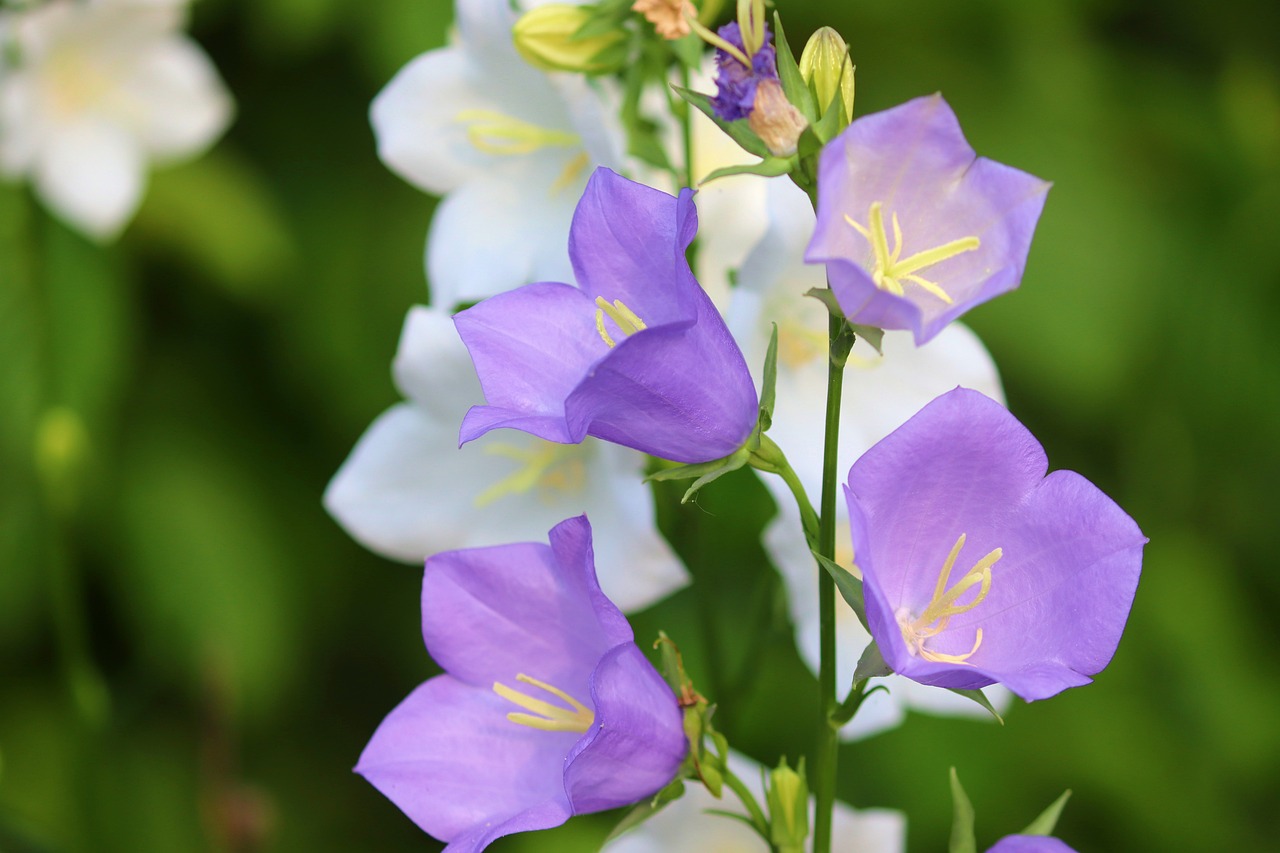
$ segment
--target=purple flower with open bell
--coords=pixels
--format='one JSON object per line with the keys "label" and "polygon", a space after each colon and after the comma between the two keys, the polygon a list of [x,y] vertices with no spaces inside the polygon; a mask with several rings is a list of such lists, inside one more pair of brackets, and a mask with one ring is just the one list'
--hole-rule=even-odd
{"label": "purple flower with open bell", "polygon": [[674,197],[600,168],[593,174],[574,214],[568,249],[579,286],[544,281],[496,295],[454,316],[455,323],[474,363],[488,405],[474,406],[463,419],[459,438],[463,444],[499,427],[519,429],[556,443],[578,443],[588,434],[677,462],[697,463],[729,456],[745,443],[756,423],[758,400],[746,363],[719,313],[694,277],[684,254],[698,228],[690,189]]}
{"label": "purple flower with open bell", "polygon": [[445,552],[426,559],[422,597],[423,633],[428,651],[446,672],[423,683],[386,717],[361,755],[356,769],[426,832],[449,843],[448,851],[480,851],[501,835],[559,826],[572,815],[610,809],[642,800],[668,783],[678,770],[687,746],[676,696],[638,648],[626,618],[602,593],[596,580],[589,522],[581,516],[560,523],[549,532],[550,545],[527,543]]}
{"label": "purple flower with open bell", "polygon": [[972,307],[1019,286],[1035,227],[1051,184],[1011,167],[977,156],[965,140],[954,113],[940,95],[932,95],[856,120],[822,150],[819,169],[818,223],[806,254],[806,262],[826,264],[829,283],[845,315],[853,322],[888,329],[911,329],[918,345],[934,337],[945,325]]}
{"label": "purple flower with open bell", "polygon": [[1005,408],[979,392],[958,388],[939,397],[863,455],[851,468],[846,489],[855,560],[862,573],[869,629],[891,670],[924,684],[969,690],[1000,682],[1027,701],[1049,697],[1065,689],[1087,683],[1110,662],[1123,631],[1139,579],[1145,537],[1127,513],[1087,480],[1070,470],[1046,474],[1047,460],[1041,445]]}

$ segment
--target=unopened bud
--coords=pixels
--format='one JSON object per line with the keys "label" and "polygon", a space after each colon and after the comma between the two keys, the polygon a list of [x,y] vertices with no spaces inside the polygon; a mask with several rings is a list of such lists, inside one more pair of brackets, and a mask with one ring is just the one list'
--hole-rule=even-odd
{"label": "unopened bud", "polygon": [[771,772],[767,797],[769,809],[771,842],[779,851],[803,851],[809,833],[808,816],[809,792],[804,773],[804,761],[802,757],[797,769],[790,769],[784,757],[779,766]]}
{"label": "unopened bud", "polygon": [[592,18],[592,8],[565,4],[547,4],[533,9],[521,16],[514,25],[513,36],[516,49],[528,63],[545,71],[568,71],[592,74],[613,71],[620,67],[625,60],[626,33],[619,28],[586,37],[577,37],[577,33]]}
{"label": "unopened bud", "polygon": [[844,110],[844,124],[852,120],[854,101],[854,69],[848,53],[848,46],[839,33],[829,27],[822,27],[811,36],[802,53],[798,64],[802,77],[810,86],[817,100],[819,112],[824,112],[830,107],[838,91]]}
{"label": "unopened bud", "polygon": [[807,126],[806,118],[786,98],[779,81],[766,79],[758,82],[752,110],[748,118],[748,126],[759,137],[774,156],[789,157],[796,153],[799,136]]}

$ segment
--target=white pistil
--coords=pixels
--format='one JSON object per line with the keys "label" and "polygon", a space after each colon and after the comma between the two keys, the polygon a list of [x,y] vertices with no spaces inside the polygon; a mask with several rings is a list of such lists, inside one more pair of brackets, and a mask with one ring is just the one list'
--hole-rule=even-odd
{"label": "white pistil", "polygon": [[[951,617],[971,611],[986,598],[992,583],[992,566],[1002,558],[1002,548],[995,548],[979,560],[972,569],[947,590],[947,585],[957,557],[966,540],[966,535],[962,533],[951,550],[940,572],[932,598],[922,613],[913,619],[906,611],[899,611],[896,615],[901,633],[911,653],[933,662],[964,664],[978,650],[983,638],[982,628],[977,628],[975,640],[969,652],[960,654],[950,654],[932,651],[925,648],[925,642],[946,629]],[[980,585],[977,594],[966,604],[957,604],[958,599],[975,585]]]}
{"label": "white pistil", "polygon": [[593,711],[560,689],[519,672],[516,677],[517,681],[531,685],[553,695],[570,706],[570,710],[533,697],[498,682],[493,683],[493,689],[498,695],[531,713],[512,712],[507,714],[507,719],[518,724],[545,731],[568,731],[586,733],[595,720]]}
{"label": "white pistil", "polygon": [[975,236],[964,237],[912,255],[904,259],[899,259],[903,242],[901,226],[896,212],[892,215],[894,246],[890,251],[883,219],[882,203],[878,201],[870,206],[868,226],[864,226],[846,214],[845,221],[869,241],[875,257],[875,268],[871,276],[877,287],[897,295],[904,295],[904,281],[915,284],[947,304],[952,304],[953,300],[937,283],[924,278],[916,273],[960,254],[978,249],[981,241]]}
{"label": "white pistil", "polygon": [[611,348],[617,345],[614,339],[609,335],[603,320],[606,315],[611,319],[625,337],[647,328],[646,324],[630,309],[620,300],[614,300],[611,304],[602,297],[598,296],[595,301],[597,308],[595,319],[596,328],[603,341]]}

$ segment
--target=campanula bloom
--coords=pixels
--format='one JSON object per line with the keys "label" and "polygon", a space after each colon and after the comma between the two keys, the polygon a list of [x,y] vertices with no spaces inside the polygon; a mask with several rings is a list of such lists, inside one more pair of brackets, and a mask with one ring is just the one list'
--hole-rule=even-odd
{"label": "campanula bloom", "polygon": [[918,343],[924,343],[968,309],[1019,286],[1033,233],[1050,184],[1034,176],[978,156],[965,140],[953,111],[938,94],[858,119],[822,150],[819,171],[818,223],[805,257],[808,262],[825,264],[830,285],[846,316],[856,323],[888,329],[911,329]]}
{"label": "campanula bloom", "polygon": [[[762,364],[774,323],[778,331],[776,404],[769,434],[787,453],[787,458],[808,493],[816,496],[822,487],[824,424],[813,413],[822,411],[826,395],[828,312],[819,301],[798,295],[824,285],[822,268],[804,263],[803,252],[814,227],[814,213],[804,192],[789,181],[768,181],[769,227],[743,263],[725,319],[754,371]],[[961,323],[953,323],[925,346],[916,347],[907,331],[886,332],[880,354],[864,340],[858,340],[847,363],[840,423],[840,461],[846,468],[865,451],[902,424],[930,400],[959,384],[1003,401],[997,368],[979,338]],[[793,497],[779,477],[763,477],[780,511],[766,526],[762,543],[784,582],[799,654],[816,674],[820,660],[820,610],[814,560],[805,539]],[[839,731],[842,739],[860,739],[903,723],[907,710],[991,719],[987,711],[966,698],[891,675],[875,681],[889,689],[873,692],[850,722]],[[844,648],[863,648],[871,639],[849,608],[837,609],[837,643]],[[837,506],[837,562],[851,570],[846,508]],[[858,656],[843,653],[837,657],[837,684],[851,684]],[[985,691],[996,710],[1006,707],[1013,696],[996,684]]]}
{"label": "campanula bloom", "polygon": [[846,490],[855,562],[862,572],[869,627],[889,668],[922,684],[971,690],[999,682],[1028,701],[1046,698],[1065,689],[1086,684],[1111,661],[1123,630],[1138,582],[1145,539],[1135,522],[1095,486],[1073,471],[1056,471],[1048,475],[1045,452],[1029,431],[998,403],[975,391],[957,388],[938,398],[861,457],[851,469]]}
{"label": "campanula bloom", "polygon": [[488,404],[471,408],[461,426],[460,439],[463,444],[499,427],[519,429],[556,443],[578,443],[588,434],[678,462],[703,462],[727,456],[742,447],[756,423],[758,400],[745,360],[714,306],[693,275],[684,254],[697,231],[697,216],[689,189],[677,198],[599,168],[591,178],[575,213],[568,246],[579,286],[544,281],[500,294],[456,315],[454,320],[473,361]]}
{"label": "campanula bloom", "polygon": [[95,240],[113,239],[135,213],[145,190],[148,161],[171,162],[199,154],[224,131],[232,115],[232,101],[211,62],[202,49],[181,32],[187,12],[182,0],[55,0],[26,9],[0,12],[0,171],[9,176],[29,178],[37,195],[57,216]]}
{"label": "campanula bloom", "polygon": [[378,554],[420,565],[427,555],[440,551],[540,538],[557,521],[590,509],[600,561],[600,583],[606,594],[624,611],[640,609],[666,596],[689,581],[684,567],[656,528],[652,491],[643,481],[646,457],[639,452],[589,438],[579,445],[556,444],[534,436],[510,431],[490,434],[460,449],[457,444],[457,426],[471,404],[483,398],[466,351],[447,313],[437,309],[414,307],[407,316],[393,368],[396,384],[406,398],[378,417],[361,438],[324,493],[324,505],[350,535]]}
{"label": "campanula bloom", "polygon": [[423,632],[427,650],[446,672],[423,683],[382,721],[355,768],[426,832],[449,843],[449,851],[480,851],[501,835],[559,826],[572,815],[605,810],[636,802],[664,787],[677,773],[686,749],[681,710],[671,689],[639,650],[624,615],[601,593],[595,574],[590,525],[584,515],[561,522],[549,532],[549,544],[525,543],[441,553],[426,560],[422,596]]}
{"label": "campanula bloom", "polygon": [[1051,836],[1027,835],[1010,835],[1001,839],[986,852],[989,853],[1076,853],[1071,847],[1061,840]]}
{"label": "campanula bloom", "polygon": [[449,309],[534,281],[566,278],[571,271],[564,245],[575,204],[595,164],[618,166],[624,161],[622,138],[606,83],[593,86],[579,74],[546,73],[528,64],[515,49],[511,33],[521,10],[509,0],[456,0],[456,34],[452,44],[422,54],[402,68],[372,102],[370,114],[380,158],[392,171],[419,188],[443,198],[432,218],[425,252],[433,304]]}

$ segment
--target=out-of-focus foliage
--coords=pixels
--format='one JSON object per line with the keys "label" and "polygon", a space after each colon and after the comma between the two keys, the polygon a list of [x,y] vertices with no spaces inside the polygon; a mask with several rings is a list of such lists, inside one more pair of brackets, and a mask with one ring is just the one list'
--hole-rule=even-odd
{"label": "out-of-focus foliage", "polygon": [[[353,544],[320,509],[320,491],[368,422],[396,398],[388,373],[405,310],[426,297],[421,251],[433,203],[377,163],[365,111],[399,65],[445,38],[452,11],[444,0],[209,0],[195,5],[194,31],[237,97],[237,123],[209,157],[155,175],[142,211],[120,243],[102,251],[55,223],[20,186],[0,185],[0,850],[427,850],[432,843],[348,769],[382,716],[432,669],[419,640],[418,569],[388,563]],[[1091,686],[1009,712],[1006,726],[913,716],[903,728],[842,749],[842,795],[855,805],[905,809],[912,850],[942,850],[951,821],[946,768],[955,764],[975,805],[981,845],[1019,829],[1067,786],[1075,791],[1057,832],[1081,851],[1264,849],[1280,832],[1272,799],[1280,784],[1275,548],[1280,424],[1280,239],[1280,79],[1274,2],[1011,1],[779,2],[793,44],[826,23],[845,35],[857,65],[859,114],[942,89],[979,152],[1054,181],[1021,290],[970,313],[1002,369],[1012,410],[1043,440],[1053,465],[1081,470],[1130,512],[1152,539],[1132,618],[1113,665]],[[804,724],[815,717],[813,680],[792,649],[778,582],[754,539],[773,507],[753,476],[741,471],[708,487],[685,508],[662,486],[662,525],[700,582],[636,619],[637,637],[672,634],[701,689],[722,705],[716,721],[736,746],[766,764],[805,752]],[[35,467],[36,433],[45,414],[60,405],[84,423],[89,453],[70,503],[53,498]],[[584,849],[608,832],[605,819],[495,844],[495,850]],[[109,705],[60,650],[74,643],[74,607],[86,614],[85,650],[107,681]]]}

